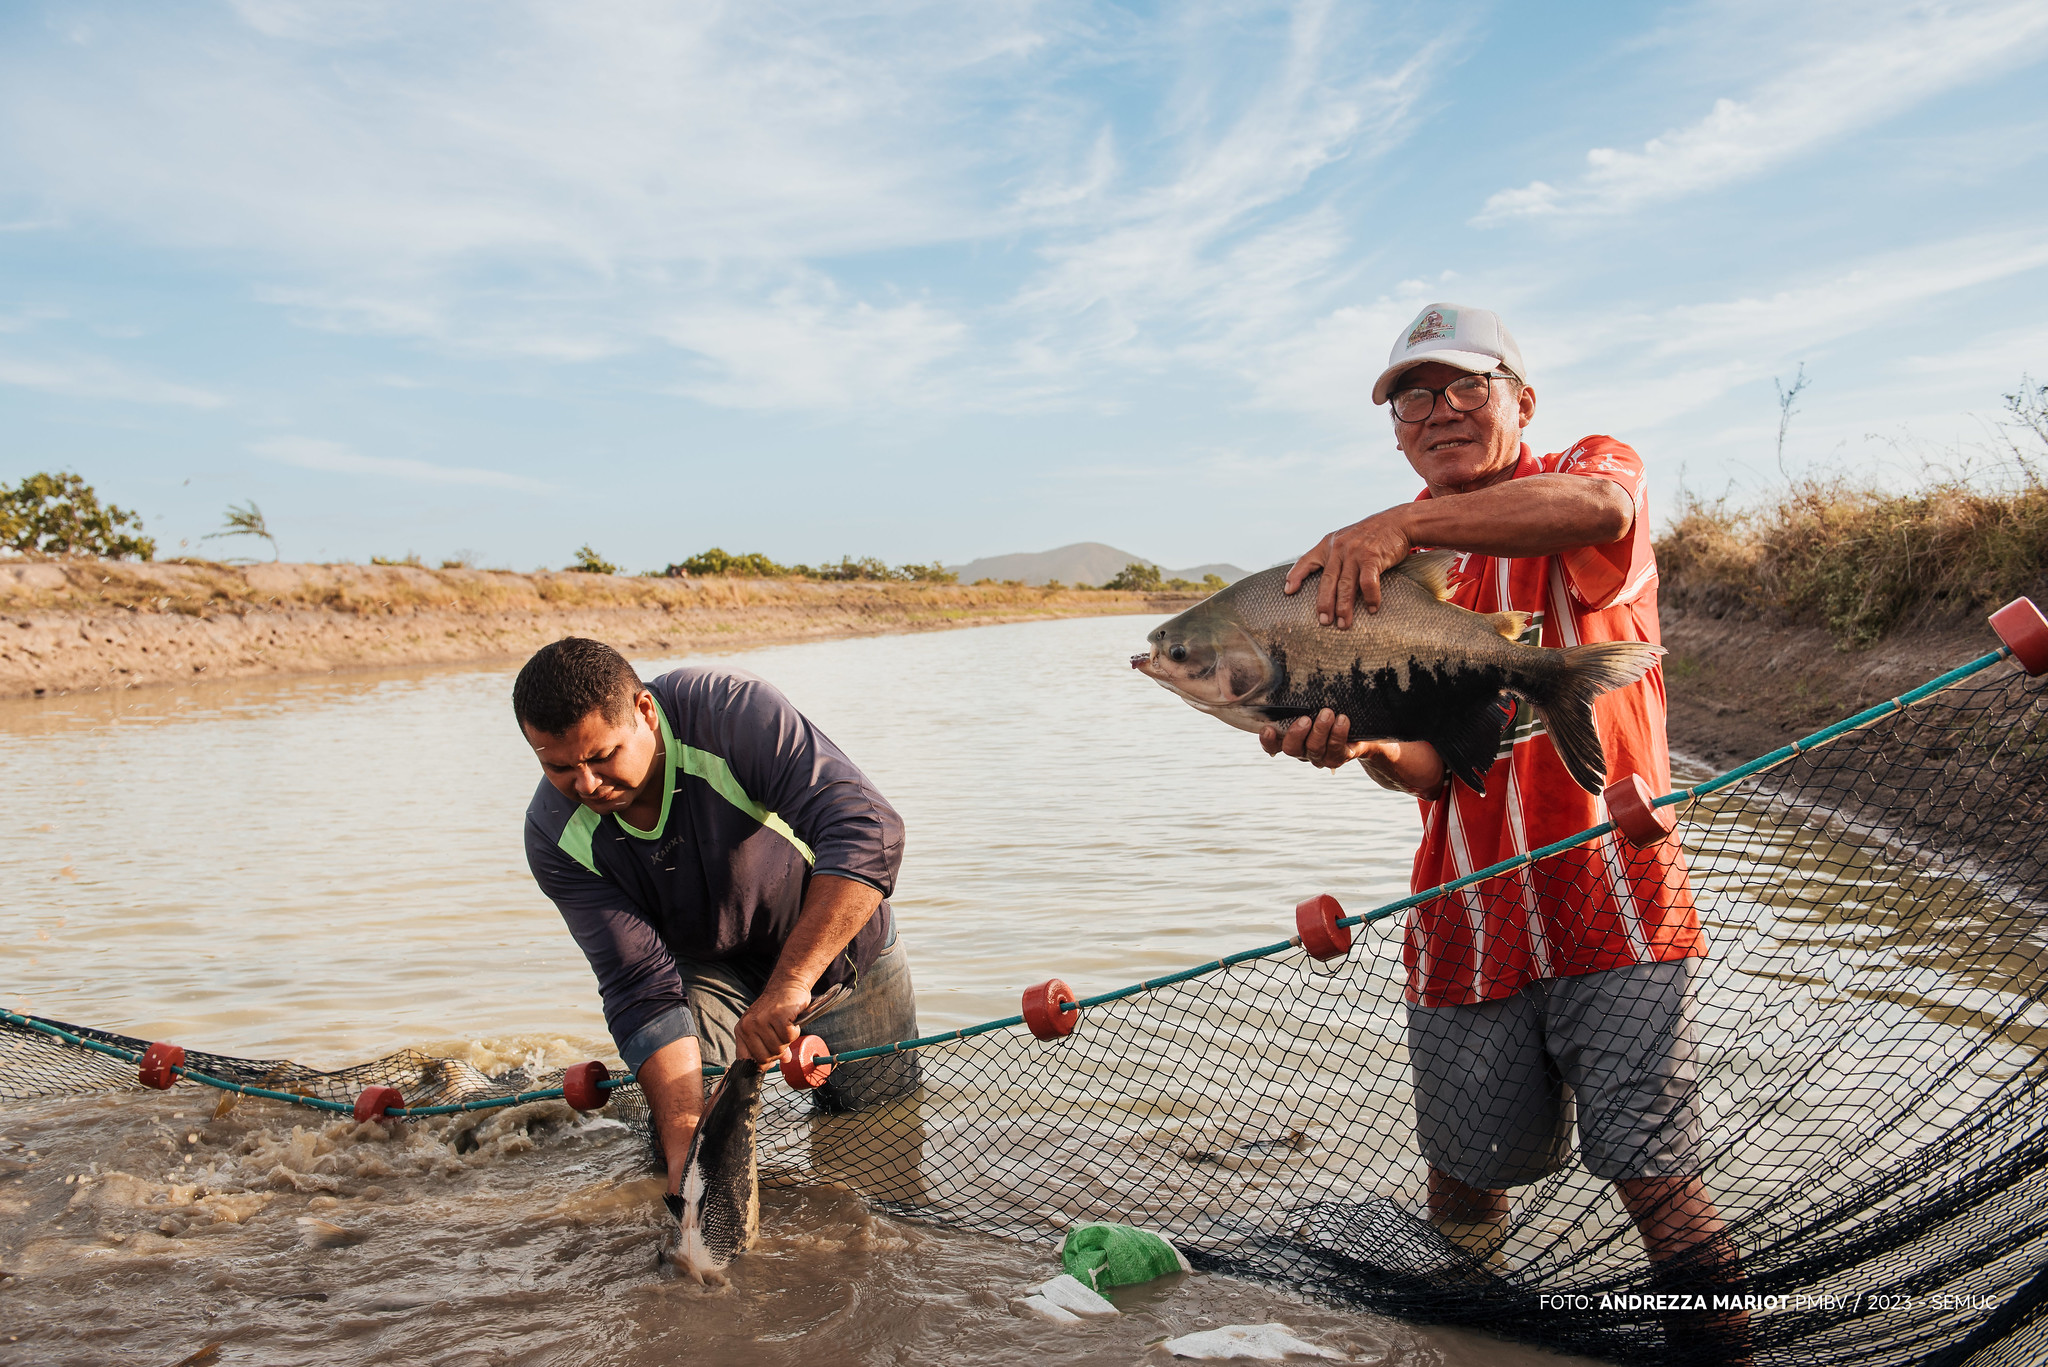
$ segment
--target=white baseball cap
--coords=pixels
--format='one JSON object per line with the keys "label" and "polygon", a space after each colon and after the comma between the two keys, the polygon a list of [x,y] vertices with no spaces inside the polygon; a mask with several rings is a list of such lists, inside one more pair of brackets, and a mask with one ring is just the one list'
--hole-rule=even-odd
{"label": "white baseball cap", "polygon": [[1385,403],[1396,379],[1406,370],[1434,361],[1476,374],[1500,369],[1525,382],[1527,378],[1517,343],[1494,312],[1446,303],[1433,303],[1425,307],[1394,342],[1387,366],[1373,385],[1372,400],[1376,405]]}

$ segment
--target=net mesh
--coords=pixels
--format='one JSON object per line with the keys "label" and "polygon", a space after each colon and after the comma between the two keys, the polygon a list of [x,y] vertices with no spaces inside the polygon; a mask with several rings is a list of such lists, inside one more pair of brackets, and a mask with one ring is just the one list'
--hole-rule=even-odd
{"label": "net mesh", "polygon": [[[1693,1068],[1670,1096],[1698,1133],[1694,1161],[1741,1267],[1657,1275],[1615,1187],[1576,1161],[1515,1190],[1506,1222],[1452,1238],[1428,1219],[1409,1034],[1402,924],[1432,904],[1362,928],[1349,956],[1321,963],[1296,949],[1086,1009],[1074,1034],[1046,1043],[1007,1029],[923,1049],[916,1092],[856,1114],[824,1114],[807,1095],[769,1087],[759,1134],[764,1182],[843,1184],[891,1211],[1024,1240],[1054,1240],[1079,1221],[1116,1220],[1165,1231],[1196,1264],[1412,1321],[1454,1323],[1611,1361],[1673,1363],[1664,1310],[1640,1298],[1700,1287],[1757,1298],[1749,1326],[1759,1363],[2020,1363],[2048,1358],[2048,1107],[2042,1052],[2048,1045],[2048,873],[2040,831],[2048,776],[2048,687],[2002,664],[1743,783],[1681,806],[1675,858],[1605,837],[1459,894],[1458,914],[1519,918],[1530,890],[1575,884],[1595,862],[1688,883],[1712,950],[1694,963]],[[344,1100],[372,1082],[397,1086],[417,1105],[547,1085],[408,1052],[335,1073],[193,1053],[192,1065],[249,1084]],[[135,1085],[133,1067],[14,1027],[0,1035],[0,1099]],[[1570,1160],[1590,1145],[1585,1113],[1561,1134]]]}

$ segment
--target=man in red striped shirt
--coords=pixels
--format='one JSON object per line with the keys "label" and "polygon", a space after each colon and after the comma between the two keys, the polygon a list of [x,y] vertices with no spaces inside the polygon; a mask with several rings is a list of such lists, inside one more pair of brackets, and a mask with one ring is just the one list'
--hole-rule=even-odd
{"label": "man in red striped shirt", "polygon": [[[1702,1179],[1692,978],[1706,948],[1676,841],[1639,853],[1612,836],[1416,907],[1405,929],[1409,1042],[1432,1218],[1468,1246],[1497,1247],[1509,1216],[1508,1188],[1538,1180],[1569,1163],[1575,1112],[1582,1160],[1597,1175],[1614,1180],[1655,1267],[1726,1283],[1737,1259]],[[1608,639],[1658,642],[1657,581],[1642,460],[1609,436],[1588,436],[1563,453],[1536,457],[1519,439],[1537,404],[1515,341],[1492,312],[1434,303],[1396,341],[1372,400],[1390,404],[1397,444],[1426,487],[1416,499],[1332,532],[1296,562],[1286,582],[1290,594],[1319,569],[1318,618],[1341,629],[1378,608],[1380,574],[1422,547],[1460,551],[1450,600],[1475,612],[1526,612],[1528,641],[1555,648]],[[1506,720],[1501,749],[1480,793],[1452,780],[1429,743],[1349,739],[1348,721],[1328,711],[1261,734],[1263,748],[1334,769],[1356,759],[1379,784],[1419,798],[1424,830],[1411,881],[1418,893],[1605,821],[1602,799],[1577,785],[1525,702]],[[1656,794],[1670,791],[1662,671],[1655,668],[1636,683],[1600,696],[1594,708],[1611,780],[1634,773]],[[1741,1322],[1667,1322],[1667,1336],[1715,1339],[1740,1358]]]}

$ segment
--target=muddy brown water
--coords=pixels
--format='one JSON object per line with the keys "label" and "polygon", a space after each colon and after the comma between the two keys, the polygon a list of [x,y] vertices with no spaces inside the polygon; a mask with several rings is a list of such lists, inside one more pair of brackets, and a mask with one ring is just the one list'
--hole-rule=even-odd
{"label": "muddy brown water", "polygon": [[[1017,1318],[1011,1300],[1057,1270],[1052,1249],[880,1215],[835,1187],[764,1191],[763,1237],[720,1292],[681,1283],[655,1265],[661,1211],[637,1133],[550,1102],[449,1120],[360,1127],[253,1100],[216,1115],[215,1095],[181,1089],[49,1099],[0,1110],[0,1364],[173,1363],[217,1342],[220,1362],[618,1363],[1164,1362],[1158,1340],[1203,1327],[1273,1321],[1367,1361],[1462,1364],[1562,1361],[1482,1337],[1328,1308],[1254,1283],[1197,1274],[1116,1292],[1121,1318],[1070,1328]],[[587,967],[524,869],[519,821],[536,773],[509,719],[510,669],[454,668],[211,685],[0,704],[1,987],[11,1008],[237,1053],[336,1067],[410,1045],[493,1069],[611,1055]],[[1196,714],[1125,666],[1148,622],[1115,617],[773,648],[727,658],[776,682],[872,773],[909,822],[898,907],[927,1031],[1013,1013],[1021,985],[1056,973],[1085,994],[1285,936],[1297,898],[1326,889],[1360,909],[1403,891],[1417,823],[1413,806],[1350,772],[1332,777],[1262,756],[1253,739]]]}

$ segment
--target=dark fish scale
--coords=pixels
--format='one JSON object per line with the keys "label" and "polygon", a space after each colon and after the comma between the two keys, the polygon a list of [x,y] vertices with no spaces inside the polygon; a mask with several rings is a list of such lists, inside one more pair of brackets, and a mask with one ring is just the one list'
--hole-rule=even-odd
{"label": "dark fish scale", "polygon": [[749,1058],[733,1062],[704,1110],[686,1160],[679,1223],[669,1250],[671,1258],[698,1281],[721,1280],[724,1267],[752,1244],[758,1232],[759,1209],[756,1141],[763,1080],[761,1067]]}

